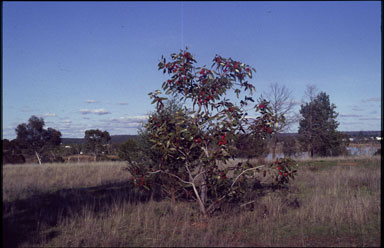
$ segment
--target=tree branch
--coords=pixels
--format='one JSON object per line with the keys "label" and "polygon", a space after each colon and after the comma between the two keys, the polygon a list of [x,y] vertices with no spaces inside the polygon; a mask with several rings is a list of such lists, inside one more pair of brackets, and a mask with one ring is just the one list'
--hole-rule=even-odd
{"label": "tree branch", "polygon": [[266,165],[260,165],[262,166],[253,167],[255,168],[250,168],[245,170],[239,174],[231,185],[231,189],[233,186],[240,177],[241,176],[248,171],[255,170],[265,166]]}

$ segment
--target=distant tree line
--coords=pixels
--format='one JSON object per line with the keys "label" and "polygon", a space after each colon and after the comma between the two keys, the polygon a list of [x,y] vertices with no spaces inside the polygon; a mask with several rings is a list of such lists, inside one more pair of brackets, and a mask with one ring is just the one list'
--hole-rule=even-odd
{"label": "distant tree line", "polygon": [[[238,133],[235,140],[236,157],[245,158],[265,158],[269,153],[275,158],[277,151],[287,157],[294,157],[299,155],[303,152],[308,152],[310,157],[319,156],[331,156],[348,155],[347,146],[351,143],[364,143],[375,141],[375,137],[381,136],[381,132],[341,132],[337,130],[339,124],[336,119],[339,114],[335,111],[336,106],[330,102],[329,96],[324,91],[317,94],[315,86],[307,86],[306,94],[308,98],[300,107],[299,115],[292,113],[292,109],[295,104],[286,88],[273,83],[267,95],[273,109],[276,125],[272,127],[273,135],[267,138],[251,133]],[[156,163],[159,153],[152,149],[146,130],[140,130],[138,135],[111,137],[108,132],[97,129],[86,130],[83,139],[65,139],[67,146],[62,145],[63,140],[61,132],[52,128],[44,128],[45,124],[44,120],[35,116],[31,116],[27,123],[20,123],[15,130],[17,136],[14,140],[3,139],[3,164],[10,163],[22,163],[30,161],[35,161],[39,163],[54,162],[64,162],[65,157],[73,155],[86,154],[91,155],[97,160],[118,159],[132,163],[143,159],[149,163]],[[162,114],[172,116],[181,108],[177,99],[173,99],[168,103],[167,110]],[[283,132],[288,130],[294,122],[299,122],[298,134],[288,134]],[[116,142],[111,142],[113,137]],[[178,161],[169,161],[176,163]]]}

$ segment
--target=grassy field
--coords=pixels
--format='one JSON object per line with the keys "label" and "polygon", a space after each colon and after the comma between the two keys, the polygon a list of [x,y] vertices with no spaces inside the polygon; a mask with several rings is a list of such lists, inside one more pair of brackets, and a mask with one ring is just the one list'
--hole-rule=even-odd
{"label": "grassy field", "polygon": [[183,202],[172,205],[168,200],[142,202],[136,201],[131,190],[125,183],[129,178],[129,174],[122,170],[126,165],[121,162],[113,162],[36,165],[3,165],[3,247],[80,247],[84,246],[101,247],[136,246],[304,246],[343,246],[348,247],[381,246],[381,186],[381,157],[361,158],[347,158],[326,158],[299,161],[299,175],[288,190],[272,192],[258,198],[253,210],[248,208],[224,209],[208,221],[199,219],[197,205]]}

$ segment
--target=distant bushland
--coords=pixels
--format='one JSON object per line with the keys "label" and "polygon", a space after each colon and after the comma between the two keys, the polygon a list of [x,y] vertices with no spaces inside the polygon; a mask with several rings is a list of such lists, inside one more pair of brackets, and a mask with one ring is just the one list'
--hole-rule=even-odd
{"label": "distant bushland", "polygon": [[[138,137],[138,135],[111,135],[111,144],[121,144],[125,142],[130,139],[137,139]],[[86,143],[85,142],[84,138],[62,138],[62,145],[82,144]]]}

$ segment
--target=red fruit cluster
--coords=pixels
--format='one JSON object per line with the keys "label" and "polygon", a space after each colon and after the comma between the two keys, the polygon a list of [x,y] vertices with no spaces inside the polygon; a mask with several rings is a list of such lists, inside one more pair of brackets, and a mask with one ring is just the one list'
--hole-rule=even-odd
{"label": "red fruit cluster", "polygon": [[226,133],[223,134],[223,136],[222,134],[218,143],[219,146],[224,145],[227,143],[226,138]]}
{"label": "red fruit cluster", "polygon": [[202,90],[199,95],[198,98],[199,105],[200,104],[204,103],[202,102],[206,103],[211,100],[214,99],[214,96],[210,94],[205,94],[207,93],[203,90]]}
{"label": "red fruit cluster", "polygon": [[176,73],[177,71],[184,72],[185,70],[184,66],[179,66],[178,64],[172,63],[167,63],[166,65],[165,63],[165,68],[169,69],[168,70],[168,73],[172,73],[170,72]]}
{"label": "red fruit cluster", "polygon": [[188,64],[191,59],[192,61],[192,55],[188,52],[184,52],[183,57],[186,58],[187,61],[186,61]]}
{"label": "red fruit cluster", "polygon": [[220,175],[221,178],[223,179],[227,179],[226,175],[223,171]]}
{"label": "red fruit cluster", "polygon": [[201,138],[198,138],[194,140],[196,141],[194,142],[201,143]]}

